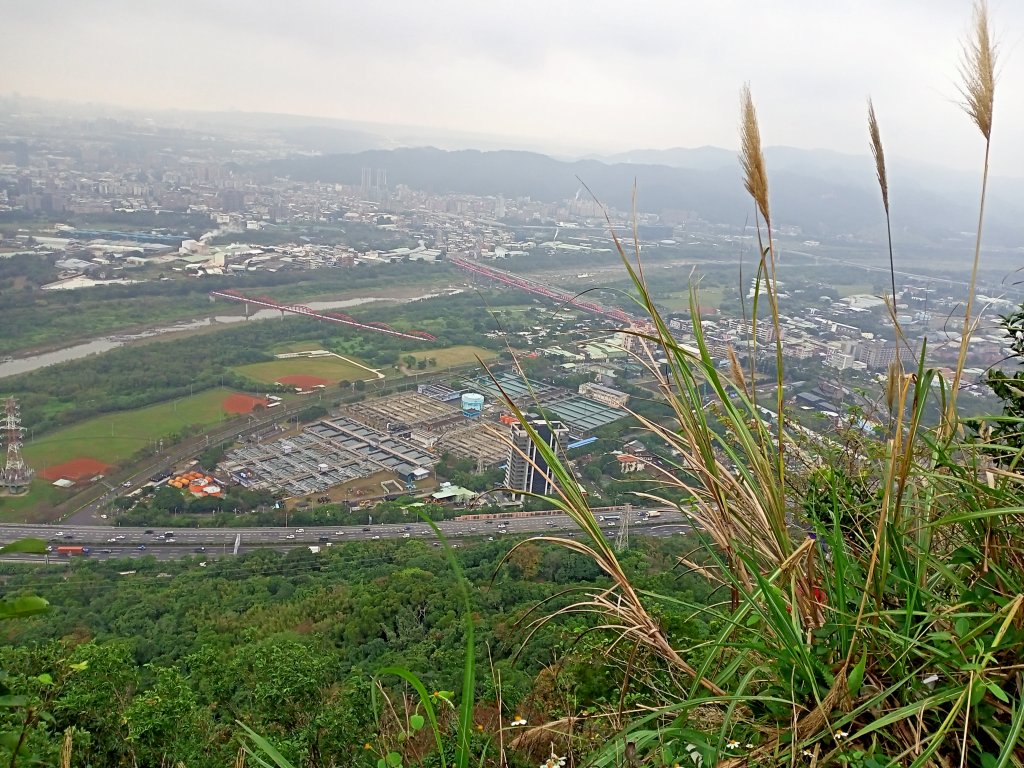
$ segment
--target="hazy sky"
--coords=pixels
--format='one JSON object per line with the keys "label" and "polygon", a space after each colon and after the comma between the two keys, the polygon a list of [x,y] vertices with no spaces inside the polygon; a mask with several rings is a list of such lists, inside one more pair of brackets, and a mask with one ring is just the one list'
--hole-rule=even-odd
{"label": "hazy sky", "polygon": [[[967,0],[494,0],[289,0],[280,2],[221,0],[0,0],[4,37],[0,52],[0,92],[137,106],[282,112],[434,127],[512,137],[565,152],[610,151],[710,144],[735,148],[739,89],[744,81],[751,81],[765,143],[866,153],[865,98],[873,96],[888,154],[960,167],[977,167],[982,151],[981,137],[957,107],[959,41],[968,30],[972,7]],[[996,102],[993,161],[998,173],[1024,176],[1024,0],[992,0],[990,10],[1002,54]]]}

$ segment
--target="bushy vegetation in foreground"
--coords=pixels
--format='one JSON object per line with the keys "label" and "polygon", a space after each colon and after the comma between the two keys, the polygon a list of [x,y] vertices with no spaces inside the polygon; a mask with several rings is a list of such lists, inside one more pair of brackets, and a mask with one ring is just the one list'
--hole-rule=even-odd
{"label": "bushy vegetation in foreground", "polygon": [[[199,565],[203,557],[176,562],[138,561],[76,562],[68,569],[37,570],[6,566],[5,593],[9,596],[30,592],[47,595],[49,611],[3,623],[7,645],[0,650],[3,684],[26,705],[0,709],[0,749],[10,763],[10,746],[3,732],[17,734],[29,719],[20,765],[31,757],[57,765],[64,733],[70,728],[74,766],[163,765],[230,766],[240,746],[237,719],[256,729],[296,765],[336,766],[375,765],[381,745],[394,735],[394,723],[375,705],[374,676],[389,664],[418,669],[431,692],[458,688],[462,672],[466,629],[457,573],[442,550],[414,540],[342,545],[316,557],[303,547],[286,555],[265,550]],[[500,679],[502,720],[511,720],[520,706],[532,719],[566,710],[562,696],[598,708],[618,695],[597,664],[604,650],[593,643],[574,648],[574,635],[585,623],[543,631],[522,649],[524,615],[540,601],[567,605],[565,593],[608,583],[588,559],[551,545],[525,544],[500,567],[512,544],[483,542],[458,549],[454,564],[464,575],[474,616],[478,667],[484,671],[477,681],[477,718],[485,738],[498,727],[499,704],[495,681]],[[641,541],[626,559],[628,569],[641,583],[662,585],[676,558],[694,545],[680,537]],[[670,579],[672,594],[703,600],[710,588],[695,576]],[[679,612],[670,612],[670,625],[681,643],[703,631]],[[561,667],[587,671],[558,677]],[[382,689],[396,697],[394,677]]]}

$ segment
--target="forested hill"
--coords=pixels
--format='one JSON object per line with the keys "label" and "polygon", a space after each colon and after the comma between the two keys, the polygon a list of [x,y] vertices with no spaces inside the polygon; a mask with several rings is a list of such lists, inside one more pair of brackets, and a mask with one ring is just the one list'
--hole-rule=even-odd
{"label": "forested hill", "polygon": [[[74,728],[74,766],[186,765],[190,768],[220,768],[232,764],[238,747],[238,719],[265,735],[297,766],[332,768],[376,765],[377,755],[362,745],[378,742],[370,680],[382,669],[394,663],[415,671],[431,690],[458,689],[467,641],[459,581],[444,550],[419,540],[343,543],[317,555],[302,547],[285,554],[264,549],[202,563],[206,555],[160,563],[154,558],[107,562],[82,560],[47,570],[2,563],[0,576],[7,599],[28,592],[45,596],[52,610],[35,617],[5,622],[0,661],[4,686],[28,694],[46,719],[29,732],[27,751],[46,765],[57,765],[63,733]],[[595,704],[616,693],[611,664],[624,665],[628,652],[609,653],[598,632],[579,642],[588,621],[584,616],[546,625],[525,647],[531,608],[550,613],[570,602],[580,589],[602,588],[608,583],[592,560],[560,547],[530,543],[508,556],[512,541],[465,543],[454,552],[466,577],[475,618],[479,721],[487,732],[495,724],[496,682],[499,678],[504,719],[519,711],[531,716],[561,716],[569,694],[580,707]],[[694,545],[684,537],[638,540],[623,561],[641,585],[691,599],[706,600],[710,589],[701,578],[672,573],[674,561]],[[705,630],[680,611],[666,611],[662,618],[675,641],[685,645]],[[0,710],[0,732],[20,726],[21,709]],[[555,691],[548,669],[557,660],[564,675]],[[532,757],[514,765],[537,765]]]}
{"label": "forested hill", "polygon": [[[639,188],[638,206],[642,211],[683,213],[730,227],[743,227],[749,203],[739,178],[739,162],[729,167],[671,167],[667,165],[638,163],[604,163],[596,160],[560,161],[545,155],[519,151],[447,151],[426,147],[282,159],[261,167],[272,174],[307,181],[359,184],[363,168],[386,169],[390,187],[400,184],[428,192],[483,195],[525,196],[544,201],[564,200],[583,193],[584,182],[604,204],[629,211],[634,180]],[[792,169],[772,172],[772,205],[778,226],[797,225],[806,236],[824,239],[845,234],[880,240],[885,232],[877,192],[850,179],[849,175],[796,166]],[[900,203],[898,226],[916,241],[944,241],[976,227],[972,196],[937,195],[933,187],[902,184],[894,192]],[[992,241],[1017,242],[1024,236],[1024,225],[1014,209],[996,206],[987,232]],[[873,173],[869,158],[864,158],[866,173]]]}

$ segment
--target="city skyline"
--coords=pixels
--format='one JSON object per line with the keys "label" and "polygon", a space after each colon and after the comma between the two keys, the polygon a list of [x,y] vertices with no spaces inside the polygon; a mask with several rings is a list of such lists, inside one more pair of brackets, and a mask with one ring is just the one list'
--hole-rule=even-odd
{"label": "city skyline", "polygon": [[[982,150],[980,139],[957,105],[959,46],[970,24],[970,2],[912,0],[893,9],[880,0],[866,0],[856,12],[790,0],[767,9],[748,2],[715,3],[714,8],[685,8],[650,2],[624,12],[609,4],[533,5],[393,4],[380,8],[308,1],[279,6],[240,7],[231,4],[87,2],[63,8],[49,2],[10,9],[6,15],[9,43],[0,54],[7,94],[154,109],[249,111],[304,115],[460,132],[466,145],[487,141],[564,154],[707,145],[735,148],[739,86],[751,80],[766,143],[866,154],[865,102],[874,98],[889,155],[961,168],[977,168]],[[993,2],[990,11],[1001,54],[995,116],[993,163],[1008,170],[1024,167],[1024,149],[1010,139],[1024,131],[1024,107],[1000,96],[1020,89],[1024,69],[1012,66],[1024,26],[1024,8]]]}

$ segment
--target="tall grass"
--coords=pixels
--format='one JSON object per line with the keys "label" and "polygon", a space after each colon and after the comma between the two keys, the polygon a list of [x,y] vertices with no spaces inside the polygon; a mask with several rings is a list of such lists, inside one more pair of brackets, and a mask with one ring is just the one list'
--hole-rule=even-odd
{"label": "tall grass", "polygon": [[[592,763],[604,766],[702,761],[704,765],[1024,766],[1024,542],[1020,526],[1024,497],[1019,475],[990,468],[981,449],[957,436],[956,400],[973,323],[974,289],[980,256],[994,95],[994,52],[985,5],[979,2],[963,65],[965,109],[986,140],[981,206],[959,359],[940,423],[929,426],[923,416],[937,380],[922,347],[909,371],[893,365],[886,391],[892,422],[885,436],[859,444],[846,463],[832,463],[833,440],[808,434],[787,420],[775,248],[760,132],[750,88],[741,97],[741,165],[756,214],[760,255],[751,328],[754,339],[758,322],[772,324],[776,367],[774,412],[758,402],[758,384],[733,351],[728,375],[721,372],[705,338],[696,288],[691,291],[692,343],[675,339],[655,307],[637,250],[614,242],[651,323],[633,332],[649,349],[641,358],[674,416],[669,423],[637,417],[651,436],[672,449],[676,464],[658,467],[660,482],[683,492],[690,502],[681,506],[703,543],[702,554],[687,564],[727,588],[731,599],[719,606],[690,605],[676,596],[636,590],[603,535],[570,471],[537,434],[534,442],[561,489],[554,502],[577,522],[590,541],[540,537],[592,558],[610,578],[610,587],[594,590],[564,612],[594,612],[601,627],[613,633],[610,645],[630,644],[661,660],[677,677],[678,685],[654,710],[634,720]],[[678,648],[651,615],[654,601],[713,618],[719,634],[702,648]],[[875,109],[869,104],[869,132],[889,235],[893,319],[898,337],[887,173]],[[669,362],[667,374],[653,362],[663,355]],[[760,352],[753,343],[751,369]]]}

